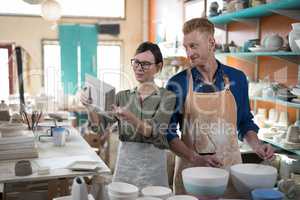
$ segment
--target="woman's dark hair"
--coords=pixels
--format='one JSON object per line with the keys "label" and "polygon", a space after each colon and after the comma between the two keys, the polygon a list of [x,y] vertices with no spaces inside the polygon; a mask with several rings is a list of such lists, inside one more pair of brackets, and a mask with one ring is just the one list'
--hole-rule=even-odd
{"label": "woman's dark hair", "polygon": [[144,42],[140,44],[136,50],[135,55],[148,51],[150,51],[153,55],[155,60],[155,64],[163,63],[163,57],[160,49],[158,45],[150,42]]}

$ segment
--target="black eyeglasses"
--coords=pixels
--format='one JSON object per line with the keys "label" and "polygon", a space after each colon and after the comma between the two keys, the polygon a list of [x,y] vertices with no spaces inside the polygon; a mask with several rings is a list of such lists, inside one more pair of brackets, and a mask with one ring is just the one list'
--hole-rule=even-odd
{"label": "black eyeglasses", "polygon": [[147,61],[140,61],[136,59],[131,59],[131,65],[132,67],[137,68],[139,65],[142,69],[143,70],[148,70],[151,66],[152,65],[156,63],[152,63]]}

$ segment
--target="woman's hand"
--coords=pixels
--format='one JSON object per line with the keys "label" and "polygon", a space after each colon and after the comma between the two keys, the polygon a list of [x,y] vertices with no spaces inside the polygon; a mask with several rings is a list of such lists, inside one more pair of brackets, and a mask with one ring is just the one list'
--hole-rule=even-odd
{"label": "woman's hand", "polygon": [[152,126],[145,122],[137,118],[134,114],[123,107],[118,107],[114,105],[113,106],[113,111],[115,115],[118,119],[126,121],[131,124],[136,128],[137,133],[138,133],[146,137],[151,137],[152,131]]}
{"label": "woman's hand", "polygon": [[87,107],[88,106],[91,104],[92,104],[92,99],[88,97],[88,88],[86,87],[87,88],[83,88],[80,92],[80,101],[83,105]]}

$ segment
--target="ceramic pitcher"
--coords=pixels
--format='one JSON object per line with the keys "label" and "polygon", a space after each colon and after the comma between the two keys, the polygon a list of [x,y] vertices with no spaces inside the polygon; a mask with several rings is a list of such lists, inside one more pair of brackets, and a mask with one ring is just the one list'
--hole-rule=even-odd
{"label": "ceramic pitcher", "polygon": [[88,200],[88,195],[87,186],[83,178],[83,177],[78,176],[80,177],[75,177],[73,181],[72,190],[71,192],[72,200]]}

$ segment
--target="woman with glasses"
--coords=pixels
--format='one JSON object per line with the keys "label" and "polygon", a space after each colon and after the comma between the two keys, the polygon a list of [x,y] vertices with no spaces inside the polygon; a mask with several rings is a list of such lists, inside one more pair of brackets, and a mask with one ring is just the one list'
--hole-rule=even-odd
{"label": "woman with glasses", "polygon": [[[136,185],[141,189],[146,186],[152,185],[161,186],[169,186],[167,172],[166,153],[164,149],[170,148],[165,133],[172,114],[173,113],[176,99],[174,94],[164,88],[158,87],[154,82],[154,77],[163,68],[163,58],[159,47],[155,44],[148,42],[143,42],[137,49],[134,57],[131,61],[132,70],[138,83],[137,87],[119,92],[116,96],[116,101],[113,107],[113,112],[115,119],[118,123],[119,135],[120,142],[113,180],[130,183]],[[88,105],[88,100],[83,94],[80,99],[84,105]]]}

